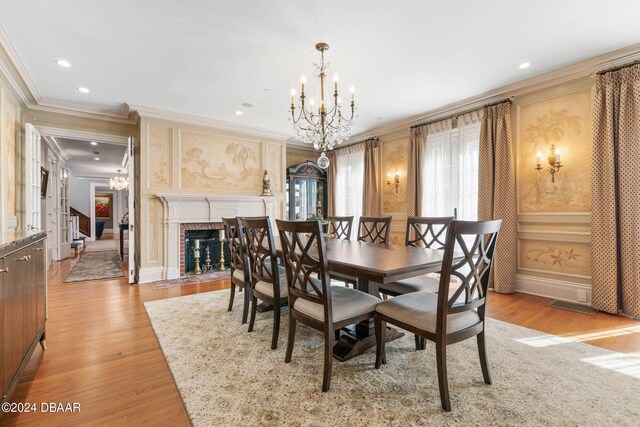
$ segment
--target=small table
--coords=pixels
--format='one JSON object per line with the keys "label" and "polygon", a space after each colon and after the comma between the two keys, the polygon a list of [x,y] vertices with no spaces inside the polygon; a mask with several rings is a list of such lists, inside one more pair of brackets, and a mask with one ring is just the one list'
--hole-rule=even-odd
{"label": "small table", "polygon": [[119,228],[120,246],[120,255],[121,259],[123,259],[124,247],[124,231],[129,229],[129,224],[127,223],[125,224],[119,224]]}
{"label": "small table", "polygon": [[[357,289],[379,297],[377,283],[386,284],[399,280],[438,271],[442,268],[443,251],[435,249],[426,249],[404,246],[372,244],[363,242],[335,239],[326,239],[326,254],[330,272],[340,273],[358,278]],[[343,335],[334,347],[334,357],[342,362],[363,353],[367,349],[375,345],[375,337],[373,321],[364,321],[356,325],[355,335]],[[403,335],[395,329],[387,334],[388,339],[395,339]],[[274,239],[279,256],[282,256],[279,239]]]}

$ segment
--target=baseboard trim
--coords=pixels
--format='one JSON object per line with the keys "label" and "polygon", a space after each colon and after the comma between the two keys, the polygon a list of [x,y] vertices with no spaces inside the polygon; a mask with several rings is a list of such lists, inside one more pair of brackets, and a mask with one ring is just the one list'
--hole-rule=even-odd
{"label": "baseboard trim", "polygon": [[138,283],[140,284],[163,280],[163,267],[148,267],[146,268],[140,268],[138,274]]}
{"label": "baseboard trim", "polygon": [[[581,284],[577,283],[537,277],[522,275],[516,275],[516,291],[522,293],[550,298],[582,304],[590,305],[592,293],[590,285]],[[579,299],[579,295],[583,291],[587,301]]]}

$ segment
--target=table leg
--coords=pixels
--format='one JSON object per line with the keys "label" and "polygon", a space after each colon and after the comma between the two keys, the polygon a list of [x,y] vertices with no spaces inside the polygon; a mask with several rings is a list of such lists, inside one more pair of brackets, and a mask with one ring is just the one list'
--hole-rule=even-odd
{"label": "table leg", "polygon": [[[360,322],[355,325],[355,331],[351,328],[346,329],[334,347],[333,352],[334,358],[340,361],[345,361],[363,353],[368,349],[376,345],[374,325],[373,319]],[[357,289],[360,291],[369,293],[379,298],[378,287],[376,283],[370,283],[368,279],[358,278]],[[393,328],[387,327],[386,340],[388,342],[402,337],[405,334]]]}

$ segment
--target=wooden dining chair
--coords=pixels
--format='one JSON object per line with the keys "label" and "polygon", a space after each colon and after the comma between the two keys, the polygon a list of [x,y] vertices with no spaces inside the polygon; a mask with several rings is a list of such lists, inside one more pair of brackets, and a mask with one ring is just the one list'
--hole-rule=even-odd
{"label": "wooden dining chair", "polygon": [[[407,221],[405,240],[405,245],[421,248],[438,249],[444,249],[448,227],[454,217],[420,217],[410,216]],[[379,292],[386,295],[393,296],[401,295],[412,292],[424,291],[437,293],[440,279],[426,275],[422,275],[413,277],[386,284],[379,284]]]}
{"label": "wooden dining chair", "polygon": [[[488,284],[492,270],[494,253],[502,220],[475,222],[453,220],[449,225],[444,252],[443,264],[440,277],[438,295],[428,292],[416,292],[395,297],[378,304],[376,311],[375,326],[377,343],[376,368],[379,368],[385,356],[386,322],[390,323],[436,343],[436,360],[442,409],[451,411],[447,377],[446,352],[447,346],[476,336],[481,367],[485,383],[491,384],[491,380],[485,343],[485,313]],[[449,293],[451,285],[455,286],[454,293]],[[452,276],[459,280],[454,284],[451,280]],[[469,247],[465,240],[470,241],[474,241]]]}
{"label": "wooden dining chair", "polygon": [[291,361],[295,337],[297,321],[324,333],[324,367],[322,391],[327,392],[330,387],[335,332],[341,328],[374,317],[376,304],[381,300],[371,295],[354,289],[341,286],[331,286],[325,249],[325,244],[319,221],[300,222],[276,220],[280,238],[287,278],[289,297],[289,332],[285,360],[286,364]]}
{"label": "wooden dining chair", "polygon": [[390,232],[392,217],[373,217],[361,216],[359,219],[357,239],[359,241],[378,244],[389,244]]}
{"label": "wooden dining chair", "polygon": [[354,217],[352,216],[329,216],[326,220],[330,221],[329,228],[329,234],[338,239],[350,240],[351,234],[352,225]]}
{"label": "wooden dining chair", "polygon": [[274,306],[273,330],[271,348],[276,350],[279,334],[281,311],[281,305],[288,301],[288,293],[285,269],[278,263],[269,217],[257,217],[255,218],[242,218],[241,221],[246,238],[246,246],[250,268],[251,278],[251,311],[248,332],[252,332],[254,328],[258,299]]}
{"label": "wooden dining chair", "polygon": [[230,278],[231,284],[228,311],[232,311],[236,287],[243,293],[243,301],[242,324],[246,324],[248,316],[251,290],[251,276],[249,266],[248,257],[245,248],[244,232],[239,218],[234,217],[232,218],[222,218],[231,258],[230,263]]}

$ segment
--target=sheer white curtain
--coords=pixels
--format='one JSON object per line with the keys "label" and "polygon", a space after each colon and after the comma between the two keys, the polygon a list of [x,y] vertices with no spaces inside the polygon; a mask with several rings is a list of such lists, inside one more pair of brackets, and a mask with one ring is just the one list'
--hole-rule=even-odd
{"label": "sheer white curtain", "polygon": [[455,211],[458,219],[471,220],[477,220],[478,184],[478,147],[479,141],[481,112],[473,112],[458,116],[457,127],[453,129],[451,119],[436,122],[429,125],[424,161],[423,180],[424,193],[422,211],[424,216],[453,216]]}
{"label": "sheer white curtain", "polygon": [[335,151],[336,159],[335,196],[335,214],[339,216],[354,216],[351,239],[355,240],[357,233],[357,225],[363,210],[364,167],[365,153],[364,144],[355,144]]}

